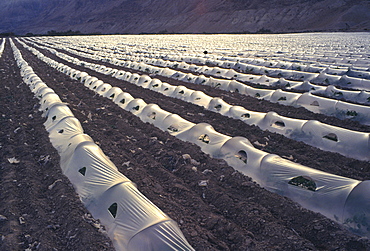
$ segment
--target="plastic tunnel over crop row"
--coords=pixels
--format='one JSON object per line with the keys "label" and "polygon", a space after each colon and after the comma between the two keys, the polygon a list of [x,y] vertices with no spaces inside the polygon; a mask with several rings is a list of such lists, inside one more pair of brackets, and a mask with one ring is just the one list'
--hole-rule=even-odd
{"label": "plastic tunnel over crop row", "polygon": [[2,39],[0,43],[0,58],[2,56],[4,49],[5,45],[5,41],[7,40],[3,39]]}
{"label": "plastic tunnel over crop row", "polygon": [[[141,75],[111,68],[97,64],[88,63],[69,56],[65,54],[53,51],[60,57],[77,65],[81,65],[93,70],[107,75],[111,75],[115,78],[129,82],[148,89],[204,107],[209,110],[219,113],[225,116],[241,120],[250,125],[255,125],[262,129],[281,134],[287,137],[295,140],[302,141],[310,145],[326,150],[340,153],[343,155],[362,160],[369,160],[370,144],[369,133],[359,132],[333,126],[313,120],[304,120],[288,118],[273,112],[266,113],[250,111],[240,106],[234,106],[227,103],[220,98],[211,97],[200,91],[196,91],[182,86],[174,86],[151,77],[147,75]],[[310,101],[310,97],[317,97],[307,93],[299,98],[308,102],[315,102],[315,98]],[[93,85],[98,84],[103,82],[95,78],[90,78],[85,81]],[[334,102],[338,104],[340,102],[327,99],[323,104]],[[275,91],[276,96],[282,92]],[[330,110],[328,106],[325,110]],[[30,49],[27,45],[22,44]]]}
{"label": "plastic tunnel over crop row", "polygon": [[[91,46],[91,39],[88,41],[80,37],[73,39],[73,43],[68,39],[62,38],[36,38],[50,44],[59,44],[71,48],[77,45],[83,50],[92,50],[123,55],[124,57],[136,55],[152,58],[159,58],[202,64],[211,63],[217,65],[221,65],[227,61],[238,62],[271,69],[276,68],[312,73],[325,72],[332,75],[342,75],[347,74],[352,77],[369,78],[368,51],[364,45],[367,41],[366,34],[357,33],[356,40],[344,33],[323,34],[322,38],[325,42],[322,46],[317,46],[317,38],[311,34],[281,35],[269,38],[269,46],[265,46],[263,36],[249,36],[248,41],[244,41],[244,37],[236,35],[231,37],[223,35],[185,37],[173,38],[169,41],[160,36],[152,36],[150,43],[139,36],[124,37],[119,43],[115,43],[114,39],[107,39],[112,43],[106,44],[107,37],[93,39],[94,46]],[[205,52],[199,45],[199,40],[205,40],[208,48]],[[340,44],[337,43],[338,37],[342,40]],[[279,43],[283,38],[285,43]],[[220,44],[225,46],[220,48]]]}
{"label": "plastic tunnel over crop row", "polygon": [[[297,107],[303,107],[310,111],[323,114],[337,117],[342,119],[346,118],[358,121],[365,124],[370,124],[369,107],[336,100],[334,99],[343,99],[353,101],[360,103],[369,104],[370,97],[370,93],[365,91],[349,91],[339,89],[332,85],[326,87],[312,84],[308,81],[302,82],[290,81],[280,78],[275,79],[262,75],[262,76],[238,73],[233,70],[207,66],[189,65],[187,63],[171,62],[167,62],[161,59],[153,59],[147,63],[140,60],[140,62],[131,61],[129,57],[123,61],[95,51],[89,51],[86,53],[72,49],[64,48],[63,49],[75,54],[85,57],[98,60],[106,61],[113,64],[142,71],[146,74],[156,74],[186,82],[198,84],[207,85],[224,90],[232,92],[236,92],[272,102]],[[256,88],[248,86],[248,82],[252,82],[256,84],[283,87],[290,89],[304,90],[307,93],[296,93],[289,91],[276,90]],[[203,74],[208,74],[225,77],[221,79],[211,77],[207,77]],[[368,86],[367,80],[357,79],[356,82],[360,81],[365,87]],[[191,70],[190,74],[181,71],[182,69]],[[313,94],[317,94],[329,96],[330,98],[321,97]],[[348,83],[348,79],[342,81]],[[174,69],[170,70],[171,65]],[[195,71],[196,75],[191,73]],[[341,77],[346,79],[346,76]]]}
{"label": "plastic tunnel over crop row", "polygon": [[92,214],[97,219],[106,227],[108,234],[117,250],[193,250],[186,240],[176,223],[139,192],[135,185],[126,177],[119,172],[116,167],[94,142],[91,137],[84,133],[82,126],[65,103],[61,101],[58,95],[41,80],[23,58],[20,52],[11,40],[16,61],[20,69],[24,81],[39,100],[41,111],[46,120],[44,124],[52,144],[58,151],[61,159],[61,168],[63,172],[71,181],[85,206]]}
{"label": "plastic tunnel over crop row", "polygon": [[[278,65],[268,62],[268,64],[273,64],[275,68],[245,63],[233,58],[232,60],[225,59],[219,60],[214,60],[210,59],[202,60],[197,57],[165,57],[167,60],[155,58],[151,58],[140,56],[132,56],[126,55],[127,60],[146,63],[152,65],[192,71],[228,79],[235,79],[244,82],[249,82],[269,86],[276,86],[285,87],[289,89],[299,89],[319,93],[326,89],[323,85],[333,85],[356,89],[368,88],[370,76],[370,72],[366,71],[361,71],[354,75],[349,69],[333,72],[330,68],[317,69],[313,72],[309,67],[301,65],[299,66],[295,65],[290,69],[278,68]],[[305,80],[309,85],[301,86]],[[351,74],[356,76],[349,76],[345,74]]]}
{"label": "plastic tunnel over crop row", "polygon": [[[361,181],[330,174],[307,167],[282,158],[276,155],[267,153],[254,148],[250,142],[244,137],[230,137],[217,132],[209,124],[203,123],[195,124],[176,115],[165,111],[155,104],[147,104],[143,99],[136,99],[126,92],[87,74],[55,61],[45,56],[36,50],[26,46],[30,50],[42,60],[51,66],[68,75],[99,95],[110,99],[120,107],[136,115],[144,122],[148,122],[182,140],[191,142],[201,147],[202,151],[216,158],[224,158],[230,166],[251,177],[261,185],[267,189],[291,198],[307,208],[319,212],[336,221],[347,224],[361,232],[362,235],[370,235],[367,229],[370,213],[370,197],[368,192],[370,181]],[[111,69],[106,69],[108,74],[112,74]],[[334,134],[326,136],[335,138]],[[135,81],[140,81],[138,76]],[[359,223],[357,219],[363,219]]]}
{"label": "plastic tunnel over crop row", "polygon": [[[355,71],[348,68],[336,69],[328,67],[314,67],[301,64],[274,62],[258,59],[247,60],[242,58],[228,58],[222,57],[219,59],[209,58],[204,58],[197,56],[183,56],[167,54],[159,56],[155,54],[131,52],[121,56],[114,53],[115,58],[119,58],[123,56],[126,61],[130,61],[142,63],[143,69],[148,69],[152,65],[162,67],[167,67],[179,71],[184,70],[192,72],[197,75],[202,74],[239,81],[246,84],[251,83],[279,88],[287,89],[292,91],[297,90],[309,92],[326,96],[336,99],[342,99],[365,104],[369,104],[370,97],[370,93],[365,91],[353,91],[337,89],[335,85],[347,88],[359,89],[368,88],[370,76],[369,69],[361,71]],[[62,44],[68,46],[67,50],[74,53],[84,51],[91,55],[91,50],[67,44]],[[110,58],[112,51],[104,48],[98,52],[93,52],[103,57]],[[61,48],[61,45],[53,44],[54,47]],[[73,47],[79,51],[71,49]]]}

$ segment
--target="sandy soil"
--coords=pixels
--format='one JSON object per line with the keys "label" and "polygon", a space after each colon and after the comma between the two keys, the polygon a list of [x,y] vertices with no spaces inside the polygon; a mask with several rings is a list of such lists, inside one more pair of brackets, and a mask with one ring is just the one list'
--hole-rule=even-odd
{"label": "sandy soil", "polygon": [[[132,114],[123,110],[107,99],[97,96],[78,82],[48,66],[18,44],[25,59],[39,76],[69,105],[75,115],[83,124],[84,129],[101,147],[123,174],[136,183],[140,191],[177,222],[190,244],[197,250],[370,250],[370,242],[365,238],[361,238],[350,233],[341,226],[319,214],[305,209],[287,198],[271,193],[260,187],[249,178],[235,171],[222,160],[213,159],[200,151],[199,147],[179,140],[149,124],[145,124]],[[2,130],[0,136],[1,171],[0,244],[1,250],[88,250],[112,250],[111,244],[104,232],[83,207],[67,178],[61,174],[58,155],[49,142],[37,104],[37,100],[22,81],[8,42],[0,60],[1,80],[0,105]],[[346,158],[337,154],[325,152],[273,133],[263,132],[256,128],[205,110],[194,105],[164,96],[107,76],[84,70],[88,73],[129,92],[135,97],[142,98],[148,103],[154,103],[195,123],[202,122],[210,123],[219,132],[234,136],[245,136],[253,142],[257,140],[262,143],[269,141],[265,151],[287,156],[292,155],[297,162],[330,172],[359,179],[369,179],[369,163]],[[223,96],[227,102],[241,104],[247,101],[250,108],[272,110],[280,113],[280,109],[300,116],[302,111],[243,97],[198,85],[212,96]],[[14,157],[21,162],[17,164],[10,164],[8,159]],[[198,185],[200,180],[208,180],[208,187]],[[192,161],[183,158],[183,154],[190,154]]]}

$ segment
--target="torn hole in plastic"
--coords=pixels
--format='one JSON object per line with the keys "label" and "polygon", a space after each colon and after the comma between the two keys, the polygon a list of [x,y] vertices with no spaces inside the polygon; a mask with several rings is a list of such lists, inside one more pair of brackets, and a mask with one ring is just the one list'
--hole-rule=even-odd
{"label": "torn hole in plastic", "polygon": [[243,150],[241,150],[235,154],[235,157],[239,159],[245,163],[246,165],[247,161],[247,153]]}
{"label": "torn hole in plastic", "polygon": [[312,191],[316,191],[316,187],[317,188],[316,184],[312,178],[307,176],[299,176],[292,178],[288,183],[288,184],[300,187],[301,188]]}
{"label": "torn hole in plastic", "polygon": [[178,128],[174,125],[172,125],[167,128],[167,129],[172,132],[178,132],[179,131]]}
{"label": "torn hole in plastic", "polygon": [[209,144],[210,140],[209,136],[206,134],[202,134],[198,139],[203,142],[207,144]]}
{"label": "torn hole in plastic", "polygon": [[117,203],[113,203],[108,209],[108,210],[114,219],[115,218],[116,218],[118,206]]}
{"label": "torn hole in plastic", "polygon": [[220,111],[222,107],[223,106],[219,104],[219,105],[214,106],[214,108],[218,111]]}
{"label": "torn hole in plastic", "polygon": [[279,128],[284,128],[285,127],[285,123],[282,121],[277,121],[273,123],[272,126],[272,127]]}
{"label": "torn hole in plastic", "polygon": [[322,137],[332,141],[337,142],[338,142],[338,136],[337,135],[333,133],[330,133]]}
{"label": "torn hole in plastic", "polygon": [[82,174],[84,177],[86,174],[86,167],[83,167],[77,171]]}
{"label": "torn hole in plastic", "polygon": [[154,112],[150,113],[148,115],[149,118],[155,120],[156,118],[156,113]]}
{"label": "torn hole in plastic", "polygon": [[319,106],[319,105],[318,101],[314,101],[309,105],[314,106]]}

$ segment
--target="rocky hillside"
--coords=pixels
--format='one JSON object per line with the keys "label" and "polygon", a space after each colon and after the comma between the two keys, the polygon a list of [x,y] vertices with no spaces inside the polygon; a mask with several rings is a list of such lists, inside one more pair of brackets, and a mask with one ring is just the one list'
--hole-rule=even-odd
{"label": "rocky hillside", "polygon": [[370,0],[191,0],[181,1],[159,0],[21,0],[2,0],[0,4],[0,16],[2,17],[0,25],[0,32],[13,32],[17,34],[36,33],[45,33],[50,30],[62,31],[71,30],[76,30],[86,33],[213,33],[272,32],[330,31],[363,31],[370,30]]}

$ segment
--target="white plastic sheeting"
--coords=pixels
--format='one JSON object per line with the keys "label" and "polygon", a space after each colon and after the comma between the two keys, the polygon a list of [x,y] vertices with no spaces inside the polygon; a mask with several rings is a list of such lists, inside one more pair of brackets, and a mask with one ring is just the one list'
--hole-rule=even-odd
{"label": "white plastic sheeting", "polygon": [[[321,93],[321,86],[310,83],[311,87],[304,83],[310,81],[314,83],[325,84],[335,84],[342,87],[362,89],[369,90],[369,73],[365,71],[361,71],[357,72],[353,70],[343,69],[309,67],[306,65],[292,65],[291,69],[280,69],[275,67],[282,67],[277,64],[274,68],[273,64],[266,62],[263,67],[245,63],[230,61],[226,59],[219,61],[208,58],[205,63],[220,65],[223,68],[217,67],[199,66],[190,64],[198,59],[194,57],[195,58],[183,59],[187,62],[181,61],[158,60],[154,61],[144,60],[153,69],[153,65],[159,67],[169,66],[175,69],[184,70],[184,69],[199,73],[204,73],[212,76],[243,81],[272,86],[279,85],[292,89],[296,89],[310,91],[314,90],[315,93]],[[269,76],[261,76],[242,73],[247,71],[262,75],[267,74]],[[143,57],[131,58],[131,60],[143,60]],[[177,72],[175,75],[177,79],[182,73]],[[362,101],[355,101],[368,104],[368,100]],[[182,76],[180,80],[187,81]],[[345,74],[354,75],[349,77]],[[338,98],[335,95],[331,98]],[[368,80],[363,78],[368,76]],[[308,72],[302,71],[303,70],[308,70]],[[348,99],[344,95],[343,98]],[[318,71],[321,73],[316,73]]]}
{"label": "white plastic sheeting", "polygon": [[[61,157],[61,168],[64,174],[69,178],[87,209],[106,227],[108,234],[117,250],[193,250],[174,221],[172,220],[143,195],[138,190],[130,180],[118,171],[116,167],[88,135],[84,134],[80,123],[73,115],[66,105],[62,103],[56,93],[50,93],[39,99],[43,115],[47,117],[44,125],[49,133],[51,143],[58,151]],[[26,65],[19,51],[11,41],[16,61],[22,70],[22,65]],[[101,95],[107,92],[97,88],[92,88]],[[26,82],[27,78],[23,77],[25,81],[31,88],[32,84]]]}
{"label": "white plastic sheeting", "polygon": [[291,138],[299,139],[300,138],[303,131],[302,128],[305,123],[307,123],[307,120],[302,120],[286,118],[281,116],[274,112],[268,112],[258,124],[260,127],[262,129],[277,133],[282,134]]}
{"label": "white plastic sheeting", "polygon": [[343,213],[344,224],[354,230],[357,234],[369,236],[368,229],[369,224],[368,220],[370,216],[369,214],[370,202],[370,193],[368,193],[370,186],[370,181],[363,181],[353,188],[346,201]]}
{"label": "white plastic sheeting", "polygon": [[328,99],[321,97],[313,95],[310,93],[305,93],[301,95],[301,96],[297,101],[297,105],[304,107],[308,110],[313,111],[311,112],[320,113],[333,114],[337,111],[336,110],[335,108],[338,101],[336,100]]}
{"label": "white plastic sheeting", "polygon": [[62,104],[58,103],[54,105],[50,107],[50,108],[46,114],[46,120],[44,124],[45,127],[47,131],[52,127],[58,123],[60,121],[66,117],[70,117],[74,116],[72,112],[66,104]]}
{"label": "white plastic sheeting", "polygon": [[145,106],[139,116],[142,121],[151,123],[158,127],[159,126],[163,123],[164,119],[172,113],[166,111],[162,109],[156,104],[149,104]]}
{"label": "white plastic sheeting", "polygon": [[[328,96],[335,99],[339,99],[343,98],[352,101],[367,104],[370,102],[370,92],[363,92],[363,96],[367,96],[360,99],[355,99],[349,95],[344,91],[340,91],[341,95],[331,95],[329,90],[331,89],[330,84],[336,84],[347,88],[351,85],[365,90],[370,84],[370,80],[358,78],[348,81],[345,76],[328,75],[328,68],[323,68],[320,74],[301,72],[302,68],[307,68],[306,65],[292,64],[290,70],[279,69],[248,65],[241,67],[244,63],[237,63],[230,61],[208,61],[208,63],[219,65],[237,66],[237,70],[248,71],[262,75],[255,75],[239,73],[229,77],[230,71],[234,74],[234,70],[223,69],[219,67],[198,66],[198,67],[190,65],[184,62],[176,62],[160,60],[156,60],[149,62],[156,66],[149,65],[142,62],[139,64],[146,70],[149,66],[153,69],[157,68],[153,73],[187,82],[201,84],[205,84],[228,91],[235,91],[235,83],[239,83],[247,88],[251,88],[244,84],[237,81],[249,82],[272,86],[279,86],[292,89],[297,89]],[[258,98],[273,101],[269,99],[278,96],[279,102],[286,105],[309,107],[308,103],[302,103],[304,99],[299,103],[294,103],[301,94],[289,95],[290,99],[279,95],[274,95],[274,90],[255,89],[253,88],[248,91],[240,93],[248,95]],[[200,79],[192,74],[170,69],[163,69],[164,65],[174,67],[177,69],[188,69],[193,68],[198,73],[210,74],[214,76],[232,79],[237,79],[231,81],[222,79],[210,78],[204,76]],[[362,123],[370,124],[369,108],[366,107],[361,110],[365,112],[360,116],[350,117],[350,119],[356,120]],[[102,60],[106,58],[96,54],[92,56],[91,54],[81,52],[70,49],[62,48],[81,56]],[[329,112],[323,109],[317,111],[327,115],[341,117],[342,110],[337,112]],[[138,69],[138,63],[128,60],[124,65],[129,68]],[[317,83],[329,85],[328,87],[311,84],[308,80],[315,80]],[[285,75],[300,81],[290,81],[281,77]],[[271,78],[265,75],[266,72],[275,74],[278,78]],[[117,60],[111,63],[118,65],[122,65],[121,61]],[[334,74],[338,74],[338,70],[330,69]],[[346,109],[346,105],[350,105],[349,102],[340,107]],[[189,62],[193,60],[196,61],[196,58],[189,58]],[[360,76],[366,75],[366,72],[361,72]],[[144,60],[141,58],[134,58],[137,60]],[[72,57],[71,62],[76,61]],[[58,53],[59,57],[64,54]],[[354,86],[353,83],[359,83]],[[262,62],[255,61],[259,64]],[[161,74],[166,71],[165,75]]]}
{"label": "white plastic sheeting", "polygon": [[220,133],[216,132],[212,126],[206,123],[200,123],[193,126],[180,136],[178,138],[197,144],[201,148],[203,152],[207,153],[214,157],[218,157],[222,155],[220,151],[222,145],[227,141],[231,139],[231,137],[224,135]]}
{"label": "white plastic sheeting", "polygon": [[[199,91],[195,91],[182,86],[173,86],[167,83],[164,83],[157,79],[152,79],[146,75],[133,74],[121,71],[119,75],[127,75],[134,84],[159,92],[167,96],[176,98],[202,106],[211,111],[217,112],[223,115],[242,120],[246,123],[252,125],[256,125],[262,129],[281,134],[292,139],[301,141],[321,149],[340,153],[343,155],[363,160],[369,160],[370,156],[368,153],[370,146],[366,140],[369,136],[369,133],[365,133],[346,130],[348,136],[343,138],[347,138],[351,135],[360,135],[361,141],[356,141],[346,140],[336,144],[323,144],[315,138],[321,139],[322,135],[318,135],[314,136],[315,130],[309,131],[303,131],[302,126],[308,120],[293,119],[281,116],[273,112],[267,113],[261,113],[249,111],[240,107],[235,107],[227,103],[220,98],[213,98]],[[266,90],[249,87],[247,86],[244,90],[240,89],[249,95],[261,98],[266,98],[272,101],[287,105],[303,106],[314,112],[321,113],[330,113],[345,118],[352,118],[356,117],[362,120],[370,119],[369,107],[344,103],[340,101],[325,98],[313,95],[311,93],[299,94],[278,90]],[[122,98],[120,104],[116,99],[115,102],[122,108],[129,110],[135,114],[140,114],[139,110],[146,106],[144,101],[135,99],[128,94],[121,93],[120,95],[130,96],[128,99]],[[102,80],[94,79],[91,85],[85,84],[92,90],[96,90],[98,94],[103,95],[97,91],[105,85],[111,88],[110,84],[104,84]],[[347,149],[357,149],[361,147],[365,147],[363,151],[359,151],[355,154]],[[74,61],[76,59],[60,53],[58,55],[64,55],[65,60]],[[316,128],[318,133],[321,129],[321,124],[311,123]],[[100,68],[100,65],[90,64],[90,69]],[[326,128],[336,131],[337,127],[325,125]],[[45,57],[34,49],[27,47],[41,57]],[[80,64],[86,65],[81,60]],[[69,67],[69,71],[74,70]],[[209,79],[208,82],[213,80]]]}
{"label": "white plastic sheeting", "polygon": [[[217,132],[209,125],[204,123],[194,124],[175,114],[168,113],[155,104],[149,104],[135,114],[145,122],[153,123],[160,128],[181,139],[199,145],[203,151],[214,157],[223,158],[236,169],[250,176],[265,188],[293,199],[297,201],[307,208],[321,213],[332,219],[345,223],[356,217],[359,213],[369,215],[370,213],[369,207],[364,207],[370,204],[369,199],[367,181],[361,182],[356,180],[338,176],[320,171],[289,161],[278,156],[261,151],[253,147],[249,141],[242,137],[228,137]],[[100,217],[109,225],[115,223],[110,215],[121,215],[126,218],[125,210],[120,211],[118,207],[122,204],[117,203],[113,196],[115,192],[111,196],[98,192],[102,200],[99,205],[104,205],[103,208],[110,208],[109,213],[103,211]],[[296,121],[292,120],[283,124],[280,117],[275,113],[269,113],[261,120],[264,125],[273,124],[278,127],[288,128],[310,128],[311,121],[302,121],[295,125]],[[120,187],[132,187],[131,183],[117,178],[119,181],[112,181],[110,187],[107,191],[114,191]],[[75,166],[72,170],[87,173],[88,169],[80,170],[81,166],[90,166],[77,158],[69,161]],[[78,151],[88,151],[91,156],[97,151],[93,150],[95,144],[87,142]],[[118,224],[114,226],[123,230],[117,233],[131,231]],[[142,216],[134,223],[139,226],[143,226]],[[245,114],[240,106],[234,113]],[[98,204],[91,203],[91,208],[98,207]],[[166,218],[163,216],[163,224],[167,224]],[[152,228],[148,227],[145,231],[151,232]],[[131,107],[125,107],[126,110],[131,111]],[[363,235],[370,235],[366,231]],[[94,159],[100,158],[94,155]],[[370,223],[365,221],[364,225]],[[131,99],[135,101],[140,99]]]}
{"label": "white plastic sheeting", "polygon": [[[364,156],[369,155],[370,138],[368,133],[364,133],[356,132],[341,128],[327,125],[320,122],[311,120],[303,124],[302,128],[303,136],[306,142],[311,141],[312,145],[322,146],[322,148],[330,148],[339,152],[347,152],[349,156],[353,156],[353,158],[364,159]],[[355,145],[357,147],[352,147]]]}
{"label": "white plastic sheeting", "polygon": [[0,46],[0,59],[2,55],[5,47],[5,43],[6,39],[4,37],[1,41]]}
{"label": "white plastic sheeting", "polygon": [[335,219],[337,218],[343,220],[343,211],[346,200],[354,187],[360,183],[359,181],[330,174],[306,167],[287,160],[275,155],[269,154],[262,159],[260,166],[261,178],[263,179],[262,183],[264,187],[271,191],[277,191],[281,194],[290,198],[298,202],[302,205],[316,211],[320,208],[320,212],[330,218]]}

